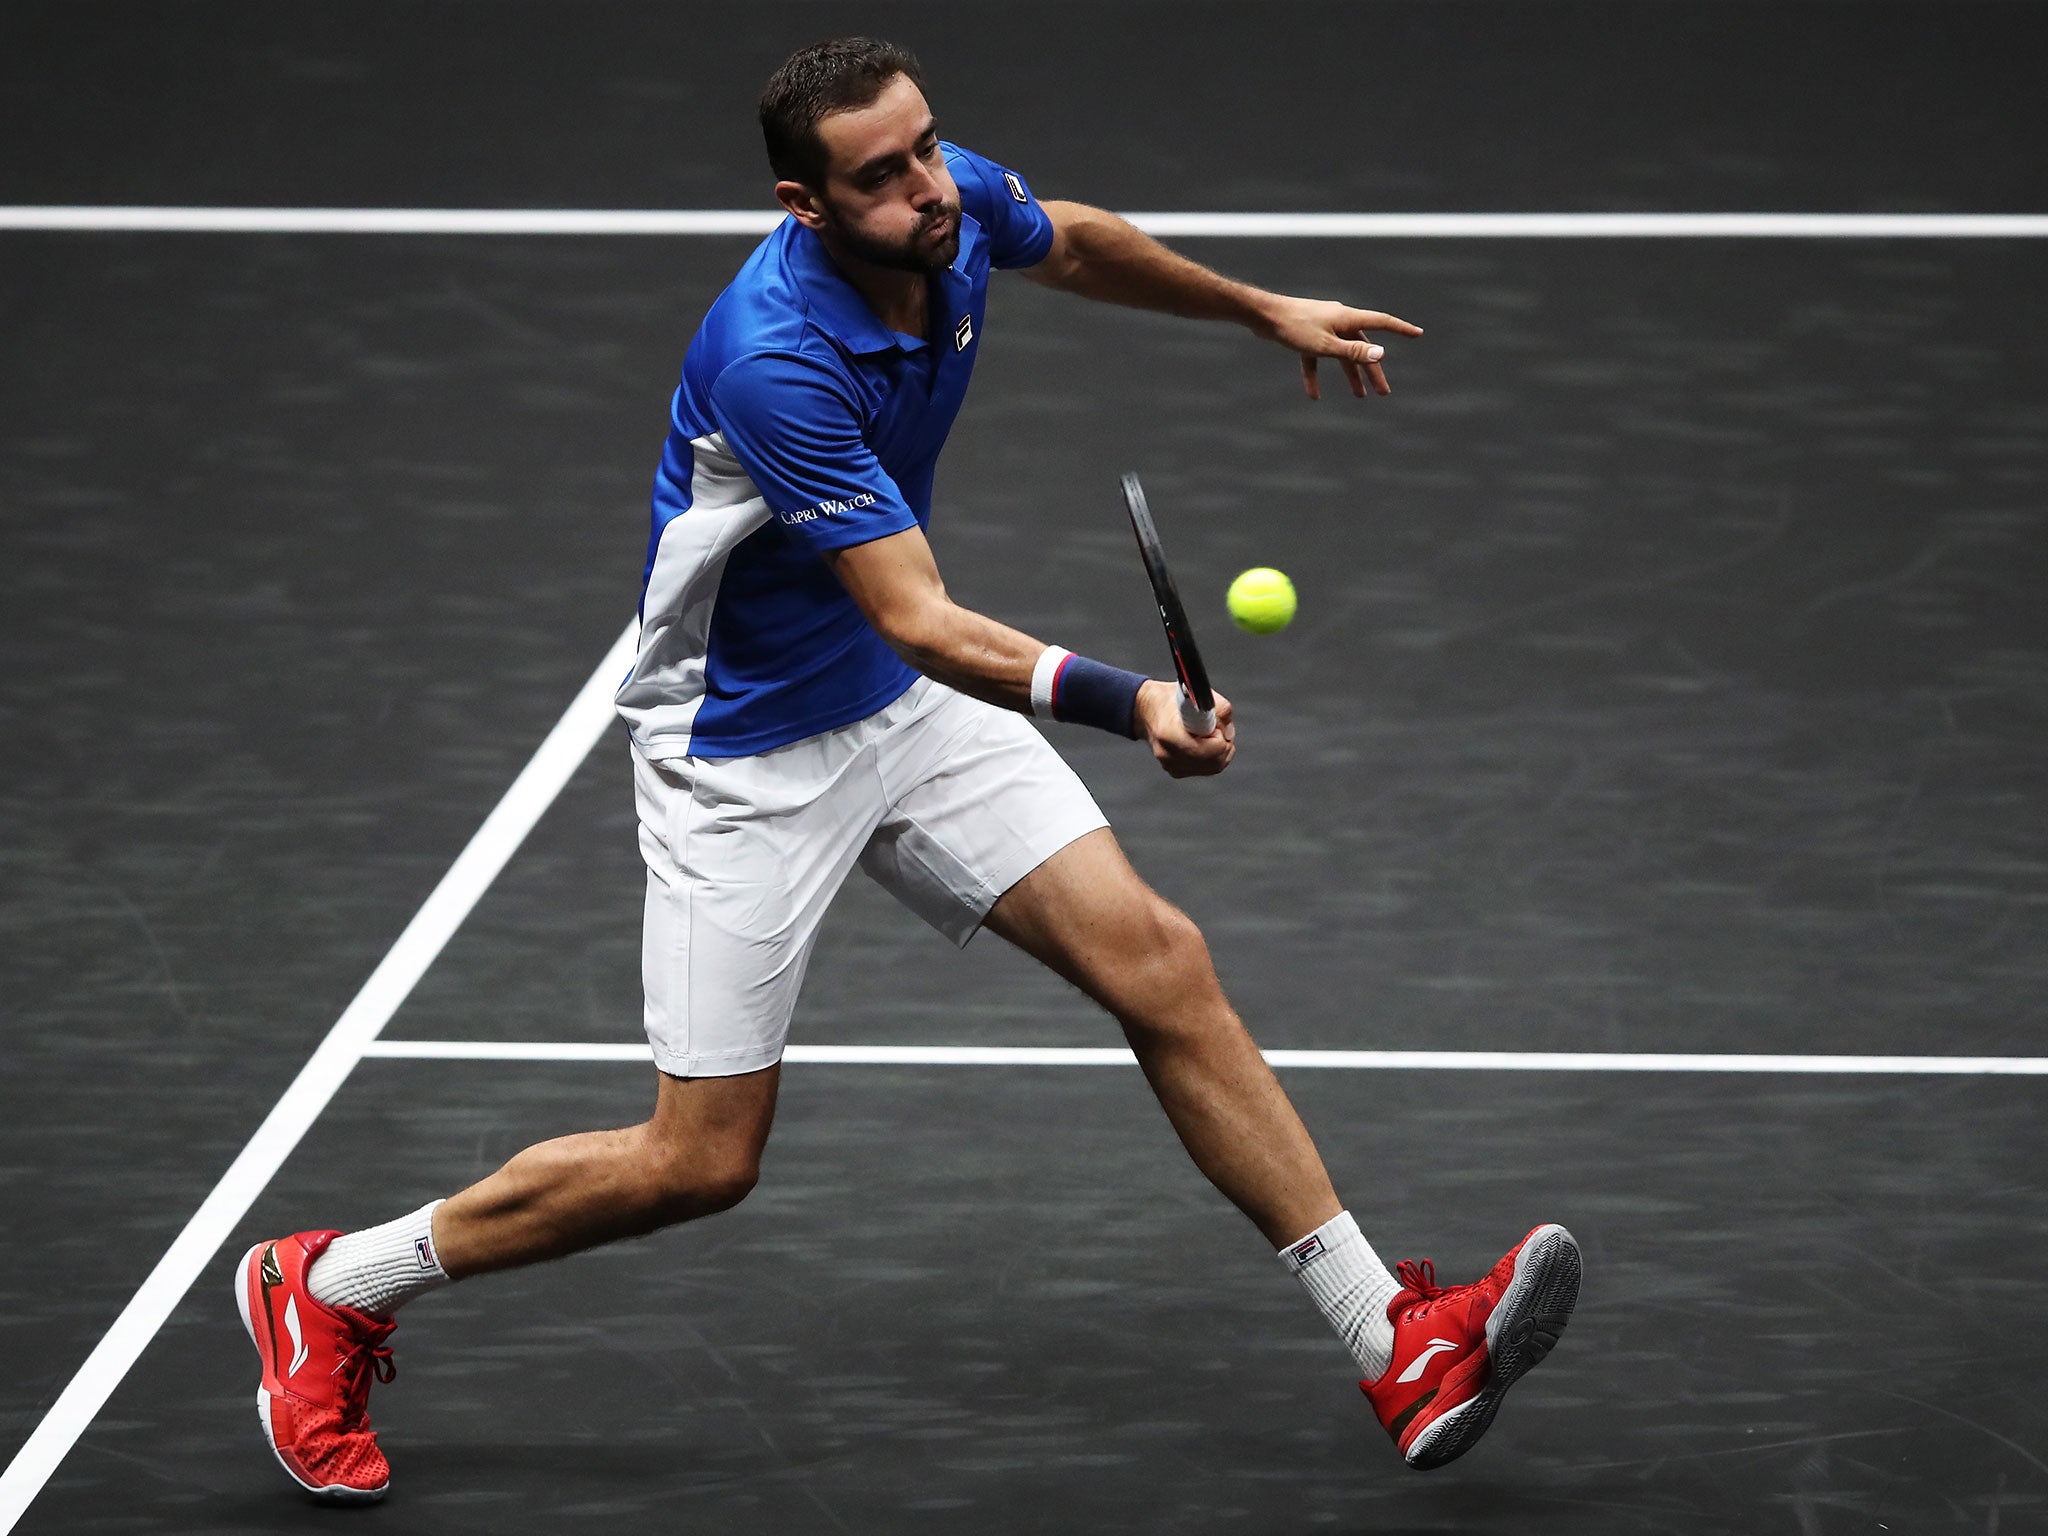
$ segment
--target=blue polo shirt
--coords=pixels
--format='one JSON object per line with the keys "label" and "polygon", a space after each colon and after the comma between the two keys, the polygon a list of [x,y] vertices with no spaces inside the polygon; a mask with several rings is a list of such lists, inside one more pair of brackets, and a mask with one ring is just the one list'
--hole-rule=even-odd
{"label": "blue polo shirt", "polygon": [[762,242],[708,312],[687,351],[653,495],[639,655],[617,703],[645,755],[727,757],[761,752],[864,718],[901,696],[917,676],[876,634],[820,556],[928,523],[936,460],[962,403],[980,343],[990,270],[1034,265],[1053,243],[1052,224],[1021,176],[949,143],[942,148],[963,204],[958,254],[950,268],[931,276],[927,337],[920,340],[886,328],[847,281],[812,232],[788,219]]}

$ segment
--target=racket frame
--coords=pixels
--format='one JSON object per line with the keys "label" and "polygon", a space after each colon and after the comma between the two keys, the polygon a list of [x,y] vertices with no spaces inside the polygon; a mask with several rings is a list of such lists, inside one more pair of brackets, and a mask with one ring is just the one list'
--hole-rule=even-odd
{"label": "racket frame", "polygon": [[1138,475],[1125,472],[1120,479],[1125,505],[1165,631],[1178,682],[1180,715],[1184,726],[1192,735],[1207,736],[1215,732],[1217,722],[1212,688],[1154,522]]}

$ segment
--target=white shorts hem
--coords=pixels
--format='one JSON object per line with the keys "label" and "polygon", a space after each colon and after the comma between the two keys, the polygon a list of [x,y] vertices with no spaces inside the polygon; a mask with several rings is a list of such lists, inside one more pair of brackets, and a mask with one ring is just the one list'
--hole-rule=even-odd
{"label": "white shorts hem", "polygon": [[994,905],[1016,884],[1068,846],[1096,830],[1109,827],[1107,819],[1099,814],[1091,823],[1050,833],[1033,843],[1008,865],[1001,867],[985,882],[972,907],[961,907],[956,921],[947,923],[941,931],[956,947],[964,948],[981,929]]}
{"label": "white shorts hem", "polygon": [[744,1050],[696,1053],[677,1053],[665,1050],[656,1042],[653,1047],[655,1065],[664,1074],[680,1078],[723,1077],[745,1075],[777,1064],[783,1056],[784,1042],[779,1041],[770,1046],[758,1046]]}

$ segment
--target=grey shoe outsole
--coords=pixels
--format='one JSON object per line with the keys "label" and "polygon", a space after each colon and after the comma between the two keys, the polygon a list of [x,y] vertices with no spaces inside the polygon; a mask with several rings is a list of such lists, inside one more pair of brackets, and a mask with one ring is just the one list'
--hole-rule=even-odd
{"label": "grey shoe outsole", "polygon": [[1582,1257],[1575,1239],[1565,1227],[1551,1223],[1533,1232],[1518,1255],[1515,1274],[1486,1325],[1490,1374],[1481,1393],[1429,1426],[1408,1449],[1405,1459],[1410,1466],[1424,1471],[1445,1465],[1467,1452],[1486,1432],[1507,1390],[1553,1349],[1576,1304],[1582,1275]]}

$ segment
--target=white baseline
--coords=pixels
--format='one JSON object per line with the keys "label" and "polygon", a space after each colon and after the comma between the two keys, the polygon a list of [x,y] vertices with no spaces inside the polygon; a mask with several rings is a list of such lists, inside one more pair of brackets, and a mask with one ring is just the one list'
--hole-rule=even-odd
{"label": "white baseline", "polygon": [[[1273,1049],[1262,1052],[1269,1064],[1279,1069],[1411,1070],[1776,1074],[2048,1076],[2048,1057],[2002,1057],[1762,1054]],[[1136,1066],[1134,1055],[1123,1047],[1045,1047],[792,1044],[783,1059],[795,1064],[990,1066]],[[401,1060],[522,1061],[648,1064],[652,1055],[645,1044],[438,1040],[377,1040],[363,1050],[366,1057]]]}
{"label": "white baseline", "polygon": [[[2048,214],[1957,214],[1761,212],[1412,213],[1141,211],[1123,215],[1151,235],[1190,238],[1307,238],[1542,239],[1553,238],[2048,239]],[[502,236],[760,236],[772,230],[783,216],[766,209],[626,210],[0,205],[0,231]]]}

